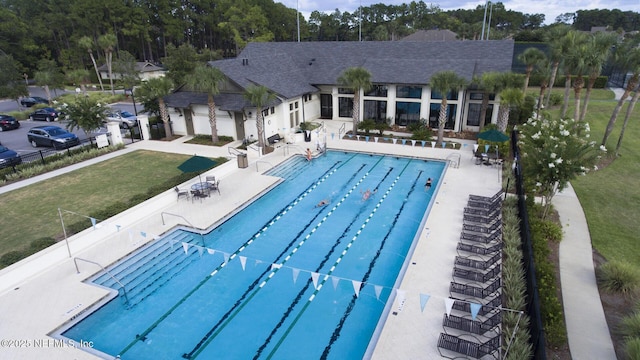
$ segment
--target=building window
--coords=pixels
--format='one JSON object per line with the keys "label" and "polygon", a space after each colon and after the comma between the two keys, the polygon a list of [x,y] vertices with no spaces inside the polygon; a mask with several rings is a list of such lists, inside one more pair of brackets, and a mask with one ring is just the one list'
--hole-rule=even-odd
{"label": "building window", "polygon": [[[480,126],[480,118],[482,105],[475,103],[470,103],[469,108],[466,126]],[[485,118],[485,124],[491,123],[491,121],[493,110],[493,105],[489,103],[487,110]]]}
{"label": "building window", "polygon": [[387,97],[387,94],[388,90],[386,85],[373,85],[369,92],[365,93],[365,96],[378,97]]}
{"label": "building window", "polygon": [[299,105],[297,101],[294,103],[294,108],[297,109],[298,109]]}
{"label": "building window", "polygon": [[320,94],[320,110],[321,110],[320,114],[321,118],[326,119],[332,119],[333,117],[333,98],[331,94]]}
{"label": "building window", "polygon": [[[429,127],[436,129],[438,128],[439,115],[441,103],[432,103],[430,104],[429,123]],[[448,104],[447,106],[448,112],[447,110],[446,118],[445,129],[449,130],[453,130],[455,123],[455,118],[456,114],[457,106],[456,104]]]}
{"label": "building window", "polygon": [[416,86],[398,86],[396,92],[396,96],[399,98],[409,98],[420,99],[422,94],[422,87]]}
{"label": "building window", "polygon": [[290,111],[293,111],[293,105],[291,102],[289,105]]}
{"label": "building window", "polygon": [[[483,100],[483,94],[485,93],[479,92],[471,92],[470,95],[470,100]],[[489,93],[489,100],[495,100],[495,94],[491,93],[490,95]]]}
{"label": "building window", "polygon": [[402,126],[406,126],[410,124],[419,122],[420,116],[421,104],[416,102],[396,102],[396,124]]}
{"label": "building window", "polygon": [[271,107],[270,109],[270,113],[273,115],[275,112],[275,107]]}
{"label": "building window", "polygon": [[354,90],[350,88],[344,88],[340,87],[342,88],[338,88],[338,93],[341,94],[354,94]]}
{"label": "building window", "polygon": [[387,105],[387,101],[369,100],[364,100],[364,108],[363,119],[367,120],[372,119],[377,122],[386,121]]}
{"label": "building window", "polygon": [[[447,94],[447,100],[457,100],[458,98],[458,91],[449,91]],[[432,89],[431,95],[431,99],[442,99],[442,94]]]}
{"label": "building window", "polygon": [[267,117],[269,114],[269,109],[266,109],[262,111],[262,115],[263,117]]}
{"label": "building window", "polygon": [[345,118],[349,118],[353,116],[353,98],[341,97],[339,97],[339,117]]}

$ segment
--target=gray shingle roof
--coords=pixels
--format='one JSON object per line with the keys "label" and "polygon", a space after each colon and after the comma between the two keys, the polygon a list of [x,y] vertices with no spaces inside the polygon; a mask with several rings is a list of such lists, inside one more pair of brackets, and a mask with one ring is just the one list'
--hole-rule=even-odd
{"label": "gray shingle roof", "polygon": [[285,98],[292,98],[307,93],[317,91],[316,85],[333,85],[344,70],[350,67],[363,66],[372,74],[372,81],[376,83],[428,84],[432,75],[438,71],[452,70],[470,81],[474,73],[479,74],[490,71],[510,71],[514,42],[510,40],[499,41],[462,41],[440,42],[403,41],[371,42],[293,42],[249,43],[237,58],[210,62],[211,65],[220,69],[232,80],[241,86],[246,87],[252,83],[263,85]]}
{"label": "gray shingle roof", "polygon": [[438,29],[432,29],[430,30],[419,30],[414,33],[407,36],[399,40],[402,41],[454,41],[458,40],[457,35],[455,32],[446,29],[442,30]]}
{"label": "gray shingle roof", "polygon": [[[170,107],[183,108],[187,108],[194,104],[202,105],[208,103],[208,98],[207,94],[203,93],[188,91],[179,91],[164,97],[166,105]],[[246,108],[252,108],[253,106],[250,102],[246,100],[242,94],[234,93],[221,93],[214,96],[214,100],[216,104],[217,109],[224,111],[236,111],[240,112]],[[266,105],[271,106],[281,103],[278,100],[274,102]]]}

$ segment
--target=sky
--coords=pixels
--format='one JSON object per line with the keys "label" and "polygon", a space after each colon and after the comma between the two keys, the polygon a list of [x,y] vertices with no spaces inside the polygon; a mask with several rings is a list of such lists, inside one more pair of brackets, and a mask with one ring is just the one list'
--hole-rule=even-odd
{"label": "sky", "polygon": [[[506,9],[520,12],[526,14],[537,14],[541,13],[545,15],[545,24],[554,23],[557,16],[566,13],[570,13],[580,10],[605,9],[619,9],[623,11],[629,11],[640,12],[640,0],[543,0],[502,0]],[[337,8],[342,12],[346,11],[353,12],[361,5],[365,7],[374,4],[383,3],[388,5],[395,4],[410,3],[411,0],[292,0],[275,0],[290,8],[298,8],[308,21],[309,14],[315,10],[330,13]],[[484,5],[486,1],[448,0],[431,2],[423,0],[427,5],[431,4],[439,6],[441,10],[474,9],[479,5]]]}

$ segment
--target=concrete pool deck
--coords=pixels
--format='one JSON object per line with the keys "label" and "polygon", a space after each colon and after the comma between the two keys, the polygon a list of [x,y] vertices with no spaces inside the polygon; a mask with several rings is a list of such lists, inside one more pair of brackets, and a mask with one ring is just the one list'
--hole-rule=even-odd
{"label": "concrete pool deck", "polygon": [[[94,355],[78,348],[91,345],[55,342],[49,335],[109,295],[107,291],[81,282],[101,270],[98,265],[82,261],[77,262],[79,273],[71,256],[95,262],[105,267],[130,253],[143,244],[179,225],[191,225],[204,229],[221,220],[277,182],[276,178],[260,174],[294,154],[302,154],[307,147],[315,147],[315,143],[297,142],[290,147],[281,146],[272,153],[261,157],[254,151],[248,150],[249,167],[239,169],[235,158],[226,147],[211,147],[183,143],[187,137],[172,142],[144,141],[128,145],[126,149],[110,155],[117,156],[134,150],[148,150],[214,157],[232,157],[230,161],[208,172],[220,179],[221,192],[203,200],[176,200],[176,192],[170,190],[118,215],[99,223],[98,229],[91,228],[69,238],[68,249],[64,241],[0,271],[0,308],[4,310],[0,327],[0,339],[22,341],[5,344],[0,350],[3,359],[97,359]],[[500,188],[500,170],[495,167],[476,165],[472,158],[472,142],[454,141],[468,144],[460,149],[423,147],[419,144],[396,144],[347,140],[339,140],[337,135],[341,122],[327,121],[327,144],[330,149],[349,150],[439,159],[460,155],[459,167],[449,167],[437,190],[430,214],[399,287],[407,299],[401,304],[396,302],[387,318],[372,356],[376,359],[408,358],[413,359],[440,359],[437,343],[445,310],[444,299],[449,297],[449,284],[462,224],[462,216],[469,194],[492,195]],[[46,178],[35,178],[13,186],[17,188]],[[431,297],[422,311],[420,294]],[[180,187],[186,188],[199,180],[195,178]],[[50,176],[75,169],[71,167],[49,175]],[[11,190],[0,189],[0,193]]]}

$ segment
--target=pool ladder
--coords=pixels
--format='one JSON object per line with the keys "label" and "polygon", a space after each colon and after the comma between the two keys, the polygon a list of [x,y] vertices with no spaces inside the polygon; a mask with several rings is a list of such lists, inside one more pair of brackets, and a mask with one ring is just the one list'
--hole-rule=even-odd
{"label": "pool ladder", "polygon": [[116,282],[120,287],[123,291],[123,295],[124,295],[127,306],[130,306],[130,304],[127,292],[125,286],[114,276],[105,268],[99,263],[94,261],[89,260],[77,257],[74,257],[74,263],[78,274],[80,273],[77,261],[79,261],[78,260],[97,265]]}

